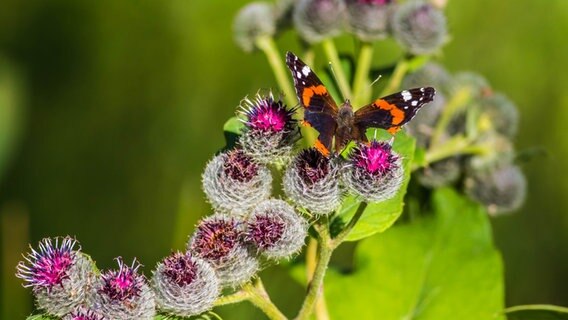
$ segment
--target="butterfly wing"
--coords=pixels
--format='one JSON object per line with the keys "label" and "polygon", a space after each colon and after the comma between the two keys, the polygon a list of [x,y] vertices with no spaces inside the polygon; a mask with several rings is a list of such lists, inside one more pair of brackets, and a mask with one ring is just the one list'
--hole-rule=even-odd
{"label": "butterfly wing", "polygon": [[294,81],[295,88],[298,99],[304,110],[304,119],[303,124],[310,126],[317,130],[319,133],[315,146],[323,155],[328,156],[330,153],[333,137],[337,128],[337,116],[338,108],[335,102],[321,81],[307,65],[291,52],[287,52],[286,63],[292,74]]}
{"label": "butterfly wing", "polygon": [[431,87],[424,87],[422,88],[415,88],[399,92],[376,100],[372,103],[361,108],[355,112],[354,119],[354,125],[364,134],[366,129],[372,127],[385,129],[393,135],[406,123],[412,119],[420,108],[433,100],[435,93],[435,89]]}

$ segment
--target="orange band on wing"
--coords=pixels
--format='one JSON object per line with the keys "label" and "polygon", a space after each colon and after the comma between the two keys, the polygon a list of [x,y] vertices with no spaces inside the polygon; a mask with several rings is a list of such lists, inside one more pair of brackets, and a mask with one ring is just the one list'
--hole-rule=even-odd
{"label": "orange band on wing", "polygon": [[399,126],[393,126],[386,130],[391,134],[394,135],[402,128]]}
{"label": "orange band on wing", "polygon": [[311,100],[311,98],[315,95],[324,95],[327,93],[327,89],[322,85],[317,85],[319,86],[312,86],[305,88],[304,89],[302,93],[302,102],[305,108],[309,107]]}
{"label": "orange band on wing", "polygon": [[314,146],[321,154],[327,157],[329,156],[330,152],[328,148],[318,139],[317,139]]}
{"label": "orange band on wing", "polygon": [[310,123],[306,120],[302,120],[301,123],[302,125],[308,127],[312,127],[311,123]]}
{"label": "orange band on wing", "polygon": [[382,99],[377,99],[374,103],[375,106],[383,110],[388,110],[393,118],[392,121],[392,125],[397,125],[404,121],[405,117],[405,115],[404,111],[400,109],[395,105],[391,104],[386,101]]}

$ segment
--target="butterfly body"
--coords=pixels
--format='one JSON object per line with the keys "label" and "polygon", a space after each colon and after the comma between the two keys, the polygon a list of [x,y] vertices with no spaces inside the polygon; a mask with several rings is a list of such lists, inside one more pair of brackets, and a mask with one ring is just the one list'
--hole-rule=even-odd
{"label": "butterfly body", "polygon": [[335,137],[335,152],[339,153],[350,140],[367,141],[365,133],[367,128],[382,128],[394,135],[403,125],[410,120],[423,105],[432,101],[435,94],[434,88],[428,87],[409,89],[376,100],[355,111],[347,99],[339,108],[320,80],[306,64],[293,54],[288,51],[286,63],[292,74],[298,99],[304,110],[304,119],[303,124],[314,128],[320,133],[314,146],[324,155],[329,157],[333,141]]}

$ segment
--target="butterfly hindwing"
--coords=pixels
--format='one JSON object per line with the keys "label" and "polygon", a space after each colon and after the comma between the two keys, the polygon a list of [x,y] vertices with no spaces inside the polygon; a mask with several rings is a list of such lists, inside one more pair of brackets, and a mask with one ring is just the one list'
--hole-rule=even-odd
{"label": "butterfly hindwing", "polygon": [[364,132],[369,127],[386,129],[392,134],[396,133],[402,126],[413,118],[416,113],[423,105],[432,101],[435,94],[434,88],[430,87],[424,87],[422,88],[415,88],[402,91],[376,100],[372,103],[363,107],[355,112],[354,117],[354,125]]}
{"label": "butterfly hindwing", "polygon": [[312,127],[320,133],[316,142],[316,148],[323,154],[327,156],[330,152],[334,134],[337,128],[337,117],[338,107],[328,91],[321,81],[309,67],[295,55],[288,51],[286,62],[293,76],[296,93],[304,111],[304,124]]}

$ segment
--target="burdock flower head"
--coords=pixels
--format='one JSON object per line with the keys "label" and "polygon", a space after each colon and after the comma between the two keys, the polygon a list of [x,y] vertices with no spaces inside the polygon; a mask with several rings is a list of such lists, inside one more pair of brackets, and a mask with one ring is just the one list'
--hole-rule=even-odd
{"label": "burdock flower head", "polygon": [[272,177],[268,168],[264,165],[260,164],[240,149],[235,149],[215,156],[207,165],[205,171],[202,177],[204,190],[208,199],[215,209],[222,212],[227,212],[239,215],[247,212],[260,202],[266,199],[270,196],[272,184]]}
{"label": "burdock flower head", "polygon": [[391,0],[346,0],[349,26],[352,32],[363,41],[373,41],[385,38],[388,34],[390,15],[392,11]]}
{"label": "burdock flower head", "polygon": [[294,8],[293,20],[297,30],[304,40],[311,43],[315,43],[321,41],[326,38],[338,35],[342,30],[345,18],[345,5],[343,0],[298,0]]}
{"label": "burdock flower head", "polygon": [[81,307],[67,315],[62,318],[64,320],[108,320],[104,316],[96,314],[94,311],[87,309],[83,307]]}
{"label": "burdock flower head", "polygon": [[211,264],[215,270],[222,286],[231,286],[235,287],[247,281],[258,271],[259,267],[258,261],[252,256],[242,242],[241,221],[235,218],[226,216],[221,214],[215,214],[202,220],[198,225],[196,230],[188,244],[188,250],[193,254],[203,259]]}
{"label": "burdock flower head", "polygon": [[119,267],[118,270],[109,270],[101,274],[94,303],[96,312],[111,319],[153,319],[155,312],[155,305],[153,292],[148,285],[144,276],[137,272],[141,265],[135,259],[130,266],[125,265],[121,257],[116,259]]}
{"label": "burdock flower head", "polygon": [[300,152],[292,162],[285,172],[283,179],[283,188],[286,195],[297,205],[306,209],[315,214],[328,214],[334,211],[341,203],[341,197],[342,193],[339,186],[337,165],[329,158],[324,156],[314,148],[309,148]]}
{"label": "burdock flower head", "polygon": [[259,252],[268,258],[276,260],[289,257],[298,252],[303,245],[307,234],[308,224],[302,217],[298,215],[290,205],[281,200],[272,199],[263,202],[258,205],[247,220],[245,234],[246,241],[256,247]]}
{"label": "burdock flower head", "polygon": [[276,100],[271,92],[266,97],[258,94],[252,99],[245,98],[242,102],[241,107],[246,118],[245,123],[246,130],[240,137],[239,142],[243,150],[243,152],[251,156],[260,163],[270,163],[274,162],[285,163],[288,159],[294,143],[298,137],[298,133],[297,122],[293,117],[295,109],[287,110],[285,105],[280,99]]}
{"label": "burdock flower head", "polygon": [[208,310],[212,307],[215,300],[220,295],[220,289],[219,282],[214,270],[210,264],[199,258],[192,256],[189,252],[183,253],[179,252],[175,252],[159,263],[156,269],[153,273],[152,283],[155,290],[157,308],[167,313],[183,317],[187,317],[199,314]]}
{"label": "burdock flower head", "polygon": [[425,1],[409,1],[400,5],[393,16],[392,25],[395,37],[402,46],[412,54],[428,54],[434,52],[445,42],[447,37],[446,20],[444,15],[441,11]]}
{"label": "burdock flower head", "polygon": [[403,174],[402,161],[399,155],[393,152],[391,145],[386,142],[372,141],[369,143],[360,143],[352,151],[350,155],[350,164],[343,173],[343,178],[350,191],[359,196],[368,202],[377,202],[386,200],[392,198],[400,188],[403,180]]}
{"label": "burdock flower head", "polygon": [[80,248],[74,249],[78,242],[70,237],[50,239],[46,238],[40,241],[38,250],[31,248],[31,252],[24,256],[25,260],[18,263],[16,276],[24,280],[23,287],[31,287],[35,296],[38,308],[45,310],[49,315],[62,316],[71,312],[80,305],[89,301],[94,291],[93,287],[95,279],[94,266],[91,260],[80,252]]}

